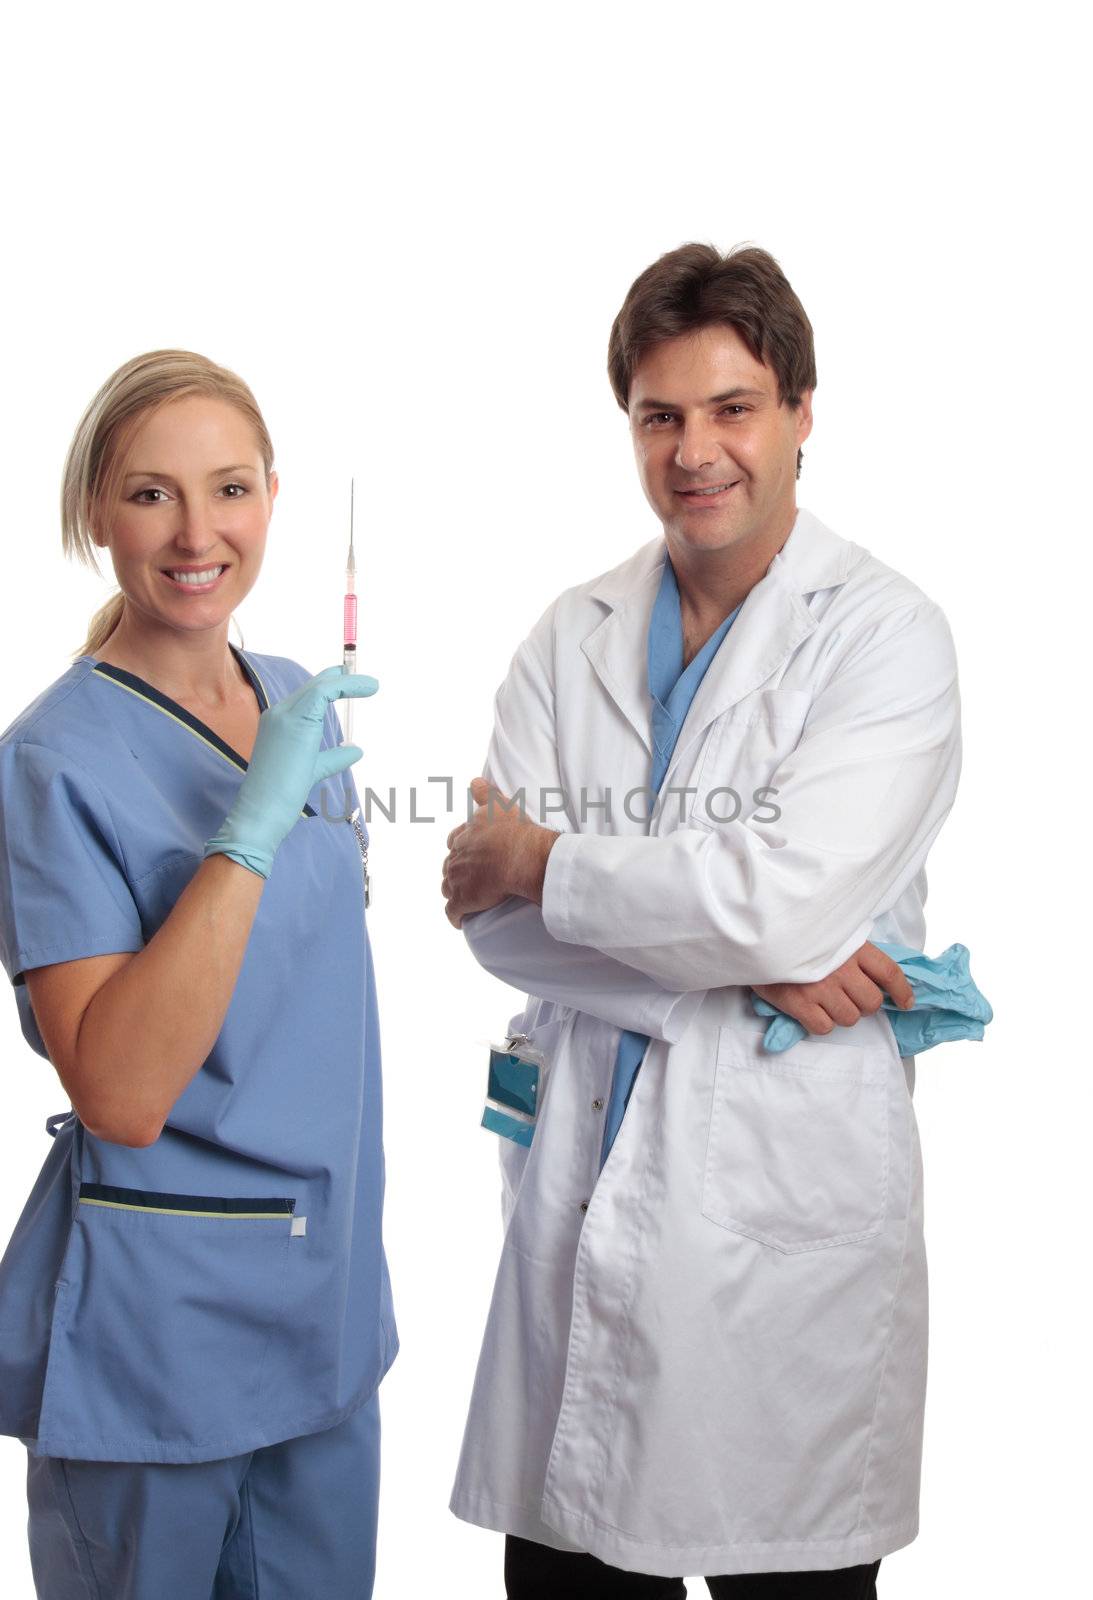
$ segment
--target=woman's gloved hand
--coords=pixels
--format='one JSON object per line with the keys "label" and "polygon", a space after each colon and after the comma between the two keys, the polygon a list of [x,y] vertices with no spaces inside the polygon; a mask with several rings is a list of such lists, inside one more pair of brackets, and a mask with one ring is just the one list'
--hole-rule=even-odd
{"label": "woman's gloved hand", "polygon": [[276,851],[300,815],[314,784],[354,764],[364,752],[352,743],[321,750],[326,707],[339,698],[372,696],[380,686],[370,675],[346,674],[340,666],[332,666],[319,673],[281,702],[267,708],[260,716],[254,749],[233,806],[215,836],[205,844],[204,857],[221,852],[264,878],[269,877]]}

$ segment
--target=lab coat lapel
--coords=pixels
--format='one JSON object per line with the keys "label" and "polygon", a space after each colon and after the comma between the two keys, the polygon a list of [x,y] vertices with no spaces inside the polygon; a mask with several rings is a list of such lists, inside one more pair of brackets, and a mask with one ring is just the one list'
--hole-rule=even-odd
{"label": "lab coat lapel", "polygon": [[790,534],[763,577],[746,596],[737,617],[705,674],[682,728],[665,781],[669,781],[677,760],[711,724],[772,677],[818,624],[803,596],[844,581],[854,546],[829,530],[807,511],[799,510]]}
{"label": "lab coat lapel", "polygon": [[784,586],[777,573],[769,570],[750,592],[705,675],[682,727],[665,781],[669,781],[677,761],[708,726],[770,678],[817,624],[800,597]]}
{"label": "lab coat lapel", "polygon": [[658,538],[640,549],[635,555],[596,583],[591,596],[611,608],[602,622],[581,641],[581,648],[609,697],[624,715],[651,758],[652,752],[650,705],[648,687],[647,646],[650,617],[661,574],[665,550],[664,540]]}

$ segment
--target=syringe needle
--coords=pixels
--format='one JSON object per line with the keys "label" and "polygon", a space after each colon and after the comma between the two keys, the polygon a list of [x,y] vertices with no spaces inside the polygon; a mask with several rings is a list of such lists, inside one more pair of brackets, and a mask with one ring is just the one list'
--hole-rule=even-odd
{"label": "syringe needle", "polygon": [[[355,589],[354,513],[354,479],[351,478],[350,513],[350,536],[346,575],[346,586],[343,610],[343,672],[356,673],[357,618],[357,599]],[[352,741],[353,699],[347,696],[344,707],[344,723],[345,739],[347,743]]]}

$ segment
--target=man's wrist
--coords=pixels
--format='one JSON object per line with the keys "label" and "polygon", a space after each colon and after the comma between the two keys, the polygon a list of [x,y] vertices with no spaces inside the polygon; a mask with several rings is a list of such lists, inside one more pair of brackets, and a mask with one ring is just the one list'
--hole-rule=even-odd
{"label": "man's wrist", "polygon": [[519,847],[514,860],[510,893],[541,905],[547,862],[551,850],[559,836],[557,832],[530,822],[519,841]]}

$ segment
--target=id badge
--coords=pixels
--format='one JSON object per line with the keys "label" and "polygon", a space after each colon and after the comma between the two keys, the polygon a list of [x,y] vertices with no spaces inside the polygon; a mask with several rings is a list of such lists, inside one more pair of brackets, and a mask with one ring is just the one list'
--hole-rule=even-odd
{"label": "id badge", "polygon": [[484,1128],[525,1147],[530,1147],[544,1090],[547,1067],[545,1056],[523,1035],[513,1035],[501,1046],[491,1046],[490,1051],[486,1102],[481,1124]]}

